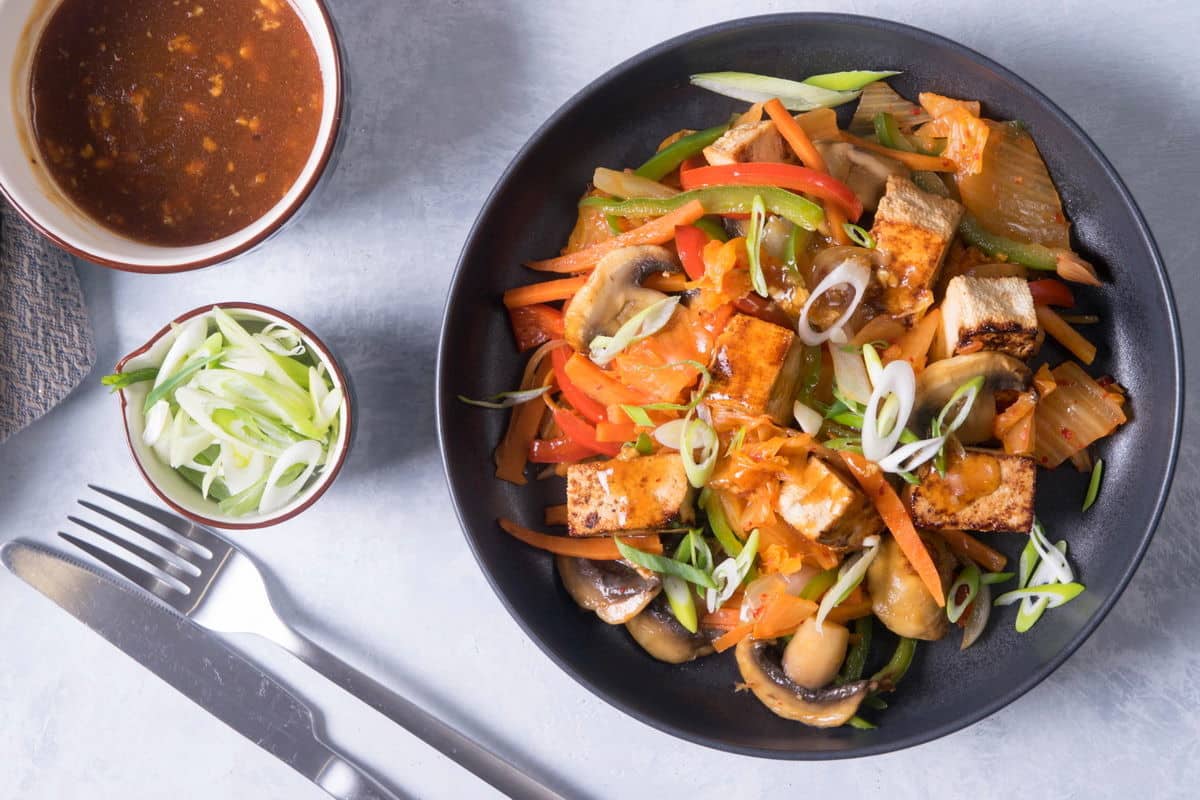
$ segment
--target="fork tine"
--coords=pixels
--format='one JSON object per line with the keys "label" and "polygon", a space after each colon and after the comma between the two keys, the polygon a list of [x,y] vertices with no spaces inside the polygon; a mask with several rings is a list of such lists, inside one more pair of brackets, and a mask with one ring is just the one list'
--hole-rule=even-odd
{"label": "fork tine", "polygon": [[183,541],[147,528],[131,520],[126,519],[112,511],[81,499],[76,501],[82,506],[113,521],[142,536],[176,555],[182,560],[190,564],[195,557],[207,558],[207,555],[199,552],[197,544],[187,540]]}
{"label": "fork tine", "polygon": [[181,594],[173,586],[147,571],[128,562],[123,559],[73,535],[60,531],[59,536],[111,568],[141,588],[169,602],[173,599],[171,594]]}
{"label": "fork tine", "polygon": [[114,534],[92,523],[74,516],[68,516],[68,520],[86,529],[136,556],[162,572],[184,583],[186,577],[179,567],[157,554],[136,543]]}
{"label": "fork tine", "polygon": [[129,507],[169,529],[205,547],[216,557],[228,552],[233,547],[212,532],[201,526],[193,524],[183,518],[149,504],[99,486],[88,484],[90,488],[112,499]]}

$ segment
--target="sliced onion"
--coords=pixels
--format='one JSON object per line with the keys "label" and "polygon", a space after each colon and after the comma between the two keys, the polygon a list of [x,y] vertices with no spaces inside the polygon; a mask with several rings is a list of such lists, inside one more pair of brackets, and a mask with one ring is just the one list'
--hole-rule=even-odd
{"label": "sliced onion", "polygon": [[811,436],[816,436],[819,432],[824,422],[823,416],[816,410],[796,399],[793,406],[793,414],[802,431]]}
{"label": "sliced onion", "polygon": [[592,339],[589,348],[591,361],[603,367],[627,347],[652,335],[666,326],[680,301],[680,296],[671,296],[658,301],[634,315],[623,324],[612,337],[598,336]]}
{"label": "sliced onion", "polygon": [[[856,261],[847,259],[832,270],[817,286],[809,296],[800,313],[797,328],[798,334],[803,342],[810,346],[819,345],[830,339],[833,332],[842,328],[854,313],[862,301],[871,276],[869,268],[863,264]],[[854,291],[854,295],[839,318],[824,331],[818,332],[812,329],[809,319],[812,307],[816,300],[830,290],[848,284]]]}
{"label": "sliced onion", "polygon": [[872,386],[861,354],[856,351],[847,352],[840,347],[830,345],[829,350],[833,365],[835,382],[839,391],[849,399],[864,406],[870,399],[872,392]]}
{"label": "sliced onion", "polygon": [[[863,455],[871,461],[879,462],[893,451],[905,429],[915,401],[915,374],[910,363],[899,359],[890,363],[885,367],[871,395],[864,413],[862,436]],[[879,412],[881,404],[890,395],[895,395],[899,404],[895,422],[885,436],[879,429]]]}
{"label": "sliced onion", "polygon": [[166,429],[169,421],[171,421],[170,406],[166,399],[157,401],[146,415],[143,433],[143,442],[148,446],[154,446]]}
{"label": "sliced onion", "polygon": [[[269,513],[282,507],[294,497],[305,485],[322,459],[324,451],[318,441],[306,440],[294,444],[282,452],[273,465],[268,475],[258,509],[260,513]],[[284,473],[296,464],[307,464],[305,470],[296,478],[285,486],[278,485]]]}
{"label": "sliced onion", "polygon": [[707,609],[710,613],[714,612],[724,604],[736,591],[741,582],[738,565],[734,559],[728,558],[716,566],[712,573],[712,577],[720,589],[706,589],[706,603]]}
{"label": "sliced onion", "polygon": [[600,167],[595,169],[593,177],[593,185],[600,191],[622,199],[635,198],[648,198],[663,199],[675,196],[679,192],[663,184],[630,172],[624,172]]}
{"label": "sliced onion", "polygon": [[278,323],[272,323],[253,336],[265,350],[280,356],[291,357],[305,354],[306,350],[299,332]]}
{"label": "sliced onion", "polygon": [[844,563],[839,571],[839,577],[837,581],[824,595],[817,612],[816,623],[818,631],[823,631],[823,622],[833,608],[840,604],[843,600],[862,580],[868,568],[879,552],[879,541],[878,537],[872,537],[874,541],[873,545],[864,550],[855,561]]}
{"label": "sliced onion", "polygon": [[218,441],[213,435],[195,423],[182,408],[176,414],[173,420],[167,461],[174,470],[193,461],[197,455]]}
{"label": "sliced onion", "polygon": [[889,455],[877,462],[879,467],[886,472],[894,473],[905,472],[913,472],[922,465],[934,458],[941,449],[945,441],[944,437],[934,437],[900,446]]}

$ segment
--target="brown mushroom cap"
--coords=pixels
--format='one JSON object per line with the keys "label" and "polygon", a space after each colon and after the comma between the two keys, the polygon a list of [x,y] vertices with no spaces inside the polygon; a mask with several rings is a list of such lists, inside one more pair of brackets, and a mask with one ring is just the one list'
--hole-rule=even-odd
{"label": "brown mushroom cap", "polygon": [[[937,604],[893,537],[884,536],[876,557],[867,570],[866,579],[874,613],[888,629],[900,636],[929,641],[940,639],[948,632],[949,625],[945,610]],[[941,538],[926,535],[922,537],[942,577],[943,590],[948,587],[956,562]]]}
{"label": "brown mushroom cap", "polygon": [[736,646],[735,654],[740,673],[746,685],[763,704],[778,716],[816,727],[836,727],[844,724],[856,714],[862,702],[878,685],[873,681],[860,681],[814,690],[799,686],[788,678],[781,664],[781,649],[777,644],[747,637]]}
{"label": "brown mushroom cap", "polygon": [[611,335],[632,316],[666,297],[663,293],[640,286],[641,281],[653,272],[675,272],[680,269],[669,250],[659,246],[632,246],[615,250],[601,258],[583,286],[573,297],[564,316],[564,337],[568,344],[578,352],[588,353],[592,339],[600,335]]}
{"label": "brown mushroom cap", "polygon": [[984,385],[966,421],[955,433],[964,444],[975,444],[993,439],[992,426],[995,414],[995,392],[1002,390],[1024,390],[1030,385],[1032,374],[1028,366],[1019,360],[1007,354],[993,351],[984,351],[944,359],[931,363],[918,375],[913,418],[918,430],[927,431],[931,420],[937,416],[957,389],[968,381],[980,376],[984,376]]}
{"label": "brown mushroom cap", "polygon": [[631,566],[621,561],[592,560],[558,555],[556,559],[557,569],[567,591],[580,607],[594,612],[604,621],[613,625],[626,623],[641,612],[661,591],[661,581],[656,577],[646,578]]}
{"label": "brown mushroom cap", "polygon": [[664,597],[660,595],[641,612],[624,624],[636,642],[653,657],[666,663],[681,664],[713,653],[712,638],[703,627],[696,634],[689,631],[676,619]]}

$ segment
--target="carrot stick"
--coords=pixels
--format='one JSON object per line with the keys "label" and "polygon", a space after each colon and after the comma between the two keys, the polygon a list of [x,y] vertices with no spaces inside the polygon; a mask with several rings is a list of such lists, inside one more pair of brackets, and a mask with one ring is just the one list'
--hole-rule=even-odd
{"label": "carrot stick", "polygon": [[963,531],[954,529],[940,530],[940,535],[955,554],[969,559],[985,567],[992,572],[1001,572],[1007,564],[1006,556],[981,542]]}
{"label": "carrot stick", "polygon": [[664,244],[674,239],[676,226],[692,224],[706,213],[700,200],[692,200],[685,205],[665,215],[634,229],[576,252],[555,258],[527,263],[526,266],[539,271],[559,273],[571,273],[584,272],[593,268],[599,260],[612,251],[628,246],[641,245]]}
{"label": "carrot stick", "polygon": [[[777,97],[765,103],[764,109],[775,124],[776,128],[805,167],[828,173],[828,169],[820,153],[805,130],[784,107]],[[823,204],[830,233],[838,244],[847,245],[851,242],[844,228],[847,218],[843,211],[830,201]]]}
{"label": "carrot stick", "polygon": [[[620,553],[612,537],[589,538],[574,538],[544,534],[526,528],[508,519],[501,518],[497,521],[500,527],[515,538],[533,547],[557,554],[575,557],[599,560],[617,560],[623,557]],[[658,554],[662,554],[662,545],[657,535],[642,537],[623,537],[623,540],[643,551]]]}
{"label": "carrot stick", "polygon": [[853,603],[844,603],[838,606],[834,607],[826,617],[828,621],[840,624],[844,624],[849,621],[870,615],[872,612],[872,604],[870,600],[863,600]]}
{"label": "carrot stick", "polygon": [[667,293],[681,293],[687,289],[687,276],[683,273],[666,273],[656,272],[648,276],[642,283],[644,287]]}
{"label": "carrot stick", "polygon": [[714,650],[719,653],[723,652],[733,647],[752,632],[755,624],[754,622],[746,622],[731,630],[714,640],[713,643]]}
{"label": "carrot stick", "polygon": [[561,504],[559,505],[551,505],[545,507],[544,516],[544,524],[551,526],[559,526],[567,524],[567,504]]}
{"label": "carrot stick", "polygon": [[635,440],[638,436],[636,424],[630,423],[617,423],[603,421],[596,423],[596,437],[598,441],[610,443],[623,443]]}
{"label": "carrot stick", "polygon": [[504,292],[503,299],[504,305],[510,308],[568,299],[581,289],[587,280],[586,276],[573,277],[542,282],[514,288]]}
{"label": "carrot stick", "polygon": [[[494,452],[494,459],[496,466],[496,477],[518,485],[525,485],[527,481],[524,472],[527,462],[530,445],[537,436],[544,411],[544,405],[534,402],[517,405],[513,408],[508,427],[504,436]],[[542,384],[550,370],[550,363],[544,360],[531,375],[527,374],[522,382],[523,388],[533,388]]]}
{"label": "carrot stick", "polygon": [[847,132],[841,132],[841,137],[843,141],[849,142],[861,148],[872,151],[899,161],[914,170],[940,172],[956,172],[956,166],[954,162],[949,159],[938,156],[931,156],[892,149],[871,141],[863,139]]}
{"label": "carrot stick", "polygon": [[941,314],[940,309],[934,309],[898,339],[896,343],[899,348],[900,354],[899,358],[908,361],[917,373],[925,367],[929,349],[932,345],[941,321]]}
{"label": "carrot stick", "polygon": [[791,595],[783,591],[772,596],[755,622],[753,633],[755,639],[770,639],[794,633],[797,627],[806,619],[816,613],[818,607],[815,602]]}
{"label": "carrot stick", "polygon": [[1039,324],[1050,335],[1081,361],[1089,366],[1094,361],[1097,350],[1096,346],[1089,341],[1071,326],[1056,312],[1046,306],[1036,306],[1035,310]]}
{"label": "carrot stick", "polygon": [[571,382],[580,390],[589,397],[605,406],[625,404],[641,405],[649,402],[641,393],[621,383],[581,354],[576,353],[567,360],[564,371]]}
{"label": "carrot stick", "polygon": [[719,608],[713,612],[707,613],[701,618],[701,624],[707,627],[728,630],[736,628],[742,624],[740,617],[740,604],[735,607],[731,605]]}
{"label": "carrot stick", "polygon": [[878,511],[906,557],[924,583],[927,589],[940,607],[944,607],[945,601],[939,572],[921,539],[903,502],[883,476],[879,468],[862,456],[848,451],[838,452],[864,491],[873,501]]}

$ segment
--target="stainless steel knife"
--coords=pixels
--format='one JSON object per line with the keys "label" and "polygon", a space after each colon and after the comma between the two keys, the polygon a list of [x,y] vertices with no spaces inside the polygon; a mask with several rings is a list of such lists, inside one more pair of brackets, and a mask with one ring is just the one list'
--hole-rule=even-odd
{"label": "stainless steel knife", "polygon": [[0,559],[9,570],[198,705],[339,800],[398,800],[398,796],[322,738],[310,708],[290,691],[220,641],[214,635],[143,594],[122,585],[74,559],[33,543],[15,540],[0,547]]}

